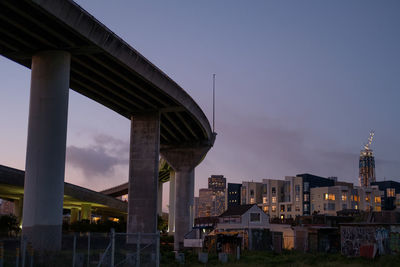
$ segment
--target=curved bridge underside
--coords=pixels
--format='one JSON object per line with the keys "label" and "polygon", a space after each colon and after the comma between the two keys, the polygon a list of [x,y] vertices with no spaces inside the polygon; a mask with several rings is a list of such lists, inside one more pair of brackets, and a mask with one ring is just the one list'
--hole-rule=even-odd
{"label": "curved bridge underside", "polygon": [[30,68],[32,55],[42,50],[60,50],[69,51],[72,56],[71,61],[70,88],[102,104],[129,119],[136,114],[148,112],[160,112],[161,116],[160,135],[160,149],[185,145],[212,146],[214,139],[208,120],[200,108],[185,91],[165,74],[129,45],[74,2],[62,0],[29,0],[21,1],[5,0],[0,2],[0,51],[1,55]]}

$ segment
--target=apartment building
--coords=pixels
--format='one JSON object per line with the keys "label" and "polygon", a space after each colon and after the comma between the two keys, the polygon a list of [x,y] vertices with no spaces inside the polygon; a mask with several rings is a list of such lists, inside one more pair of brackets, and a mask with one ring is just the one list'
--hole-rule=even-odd
{"label": "apartment building", "polygon": [[271,218],[279,218],[281,219],[294,218],[298,215],[307,215],[311,214],[310,197],[311,189],[316,187],[327,186],[332,186],[336,183],[334,179],[321,177],[309,174],[300,174],[295,176],[286,176],[284,180],[268,179],[264,179],[262,183],[262,202],[258,202],[263,211],[270,215]]}
{"label": "apartment building", "polygon": [[370,184],[378,186],[380,190],[384,191],[384,195],[382,199],[382,209],[387,210],[393,210],[397,208],[400,208],[400,183],[395,181],[387,180],[388,181],[384,181],[374,182]]}
{"label": "apartment building", "polygon": [[262,201],[262,190],[263,184],[259,182],[242,182],[241,193],[241,205],[261,203]]}
{"label": "apartment building", "polygon": [[283,180],[267,179],[263,179],[263,187],[262,202],[261,206],[263,211],[270,215],[271,218],[279,218],[283,219],[288,218],[294,218],[298,215],[303,215],[303,181],[301,177],[296,177],[288,176]]}
{"label": "apartment building", "polygon": [[311,188],[311,213],[317,212],[317,213],[336,216],[338,211],[349,209],[368,211],[381,211],[381,198],[383,195],[383,191],[380,191],[377,186],[367,187],[362,187],[344,186],[336,185],[338,186]]}

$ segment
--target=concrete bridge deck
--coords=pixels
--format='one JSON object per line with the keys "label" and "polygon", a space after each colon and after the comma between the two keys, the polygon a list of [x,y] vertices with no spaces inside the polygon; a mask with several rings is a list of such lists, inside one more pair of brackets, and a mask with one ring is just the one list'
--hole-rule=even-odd
{"label": "concrete bridge deck", "polygon": [[[92,190],[69,183],[64,182],[64,198],[63,205],[64,209],[79,208],[84,204],[90,205],[94,212],[98,211],[102,213],[112,214],[115,216],[123,216],[127,214],[128,204],[125,202]],[[24,171],[0,165],[0,198],[13,201],[22,199],[24,195],[24,179],[25,173]]]}
{"label": "concrete bridge deck", "polygon": [[31,69],[32,56],[39,51],[54,50],[61,50],[71,52],[70,88],[106,106],[129,119],[133,114],[154,111],[161,111],[160,128],[160,146],[190,143],[197,143],[203,145],[212,144],[213,136],[208,120],[200,108],[190,96],[176,83],[143,56],[83,9],[73,1],[57,0],[30,0],[21,1],[5,0],[0,2],[0,54]]}

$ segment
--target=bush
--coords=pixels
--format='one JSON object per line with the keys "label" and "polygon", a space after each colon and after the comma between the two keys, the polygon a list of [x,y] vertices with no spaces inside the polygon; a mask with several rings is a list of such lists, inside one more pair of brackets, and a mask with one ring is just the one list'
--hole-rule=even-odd
{"label": "bush", "polygon": [[2,215],[0,218],[0,235],[3,236],[15,236],[19,234],[20,230],[19,224],[18,220],[16,216],[12,214],[8,214],[10,215]]}

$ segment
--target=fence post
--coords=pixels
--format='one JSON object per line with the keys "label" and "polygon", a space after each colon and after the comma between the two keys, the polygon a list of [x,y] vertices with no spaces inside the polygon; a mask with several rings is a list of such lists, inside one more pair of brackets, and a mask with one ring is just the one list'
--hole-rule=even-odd
{"label": "fence post", "polygon": [[159,267],[160,261],[160,232],[158,231],[156,235],[156,267]]}
{"label": "fence post", "polygon": [[91,240],[90,232],[86,233],[88,234],[88,251],[87,262],[87,266],[90,267],[90,238]]}
{"label": "fence post", "polygon": [[136,257],[136,267],[140,267],[140,245],[141,239],[140,232],[136,235],[138,235],[137,238],[137,242]]}
{"label": "fence post", "polygon": [[4,243],[2,242],[0,242],[0,267],[3,267],[4,263]]}
{"label": "fence post", "polygon": [[115,258],[114,260],[115,252],[115,230],[113,227],[111,230],[111,267],[114,267],[114,262]]}
{"label": "fence post", "polygon": [[76,255],[76,233],[74,233],[73,240],[73,255],[72,262],[73,260],[72,264],[72,267],[75,267]]}
{"label": "fence post", "polygon": [[24,235],[23,239],[22,248],[22,259],[21,266],[24,267],[25,267],[25,263],[26,249],[26,245],[27,239]]}
{"label": "fence post", "polygon": [[16,267],[19,267],[19,262],[20,252],[20,248],[17,247],[16,250]]}
{"label": "fence post", "polygon": [[30,267],[33,267],[34,255],[34,251],[32,246],[29,242],[28,245],[28,251],[30,258]]}

